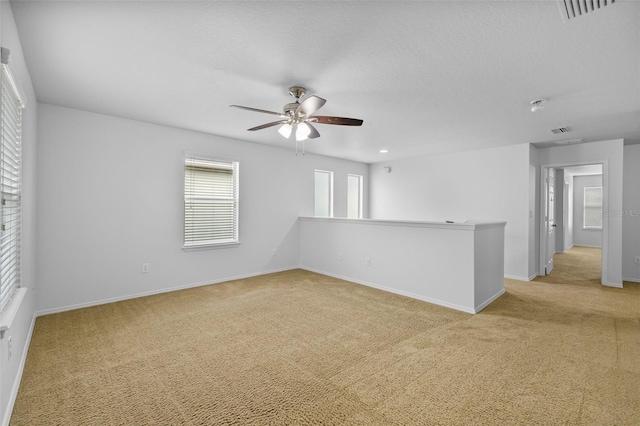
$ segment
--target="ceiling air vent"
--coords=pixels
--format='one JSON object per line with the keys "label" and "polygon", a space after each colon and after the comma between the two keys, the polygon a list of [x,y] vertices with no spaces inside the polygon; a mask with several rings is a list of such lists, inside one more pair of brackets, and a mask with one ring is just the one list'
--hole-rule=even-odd
{"label": "ceiling air vent", "polygon": [[555,134],[567,133],[571,131],[570,130],[568,127],[561,127],[559,128],[551,129],[551,132]]}
{"label": "ceiling air vent", "polygon": [[607,6],[613,4],[616,0],[558,0],[559,5],[563,19],[572,19]]}

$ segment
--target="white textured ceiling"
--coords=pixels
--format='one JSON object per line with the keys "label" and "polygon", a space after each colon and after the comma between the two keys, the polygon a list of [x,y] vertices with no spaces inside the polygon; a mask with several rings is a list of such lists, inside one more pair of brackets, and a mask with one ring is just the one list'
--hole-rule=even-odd
{"label": "white textured ceiling", "polygon": [[[229,108],[230,103],[278,111],[289,101],[288,86],[305,85],[310,93],[328,99],[320,114],[364,119],[363,127],[316,125],[322,136],[306,144],[310,152],[372,163],[403,157],[523,143],[544,142],[581,138],[587,142],[621,137],[632,143],[640,143],[640,2],[619,0],[610,6],[563,23],[557,1],[338,1],[258,1],[11,1],[27,63],[39,102],[59,105],[283,147],[293,147],[277,133],[277,127],[250,133],[245,129],[275,120],[273,116]],[[532,114],[529,101],[538,98],[549,98],[544,110]],[[549,129],[567,126],[573,132],[554,136]],[[388,155],[377,152],[386,147]]]}

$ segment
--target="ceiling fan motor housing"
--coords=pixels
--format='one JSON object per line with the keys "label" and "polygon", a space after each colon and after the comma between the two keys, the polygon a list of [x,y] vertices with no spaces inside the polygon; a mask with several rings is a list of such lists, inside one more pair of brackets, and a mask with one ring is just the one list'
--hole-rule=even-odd
{"label": "ceiling fan motor housing", "polygon": [[294,103],[289,103],[285,105],[283,109],[284,113],[291,116],[294,115],[296,110],[300,104],[297,102],[292,102]]}

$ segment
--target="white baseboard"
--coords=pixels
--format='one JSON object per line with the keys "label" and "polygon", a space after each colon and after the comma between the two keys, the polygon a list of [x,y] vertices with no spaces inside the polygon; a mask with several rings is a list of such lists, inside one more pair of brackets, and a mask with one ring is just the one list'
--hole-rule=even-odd
{"label": "white baseboard", "polygon": [[629,278],[623,277],[622,280],[625,281],[631,282],[640,283],[640,279],[636,278]]}
{"label": "white baseboard", "polygon": [[2,422],[2,426],[9,426],[13,409],[17,396],[23,373],[33,332],[35,327],[36,316],[34,313],[29,329],[18,368],[14,382],[10,392],[5,413]]}
{"label": "white baseboard", "polygon": [[227,277],[209,281],[189,284],[157,290],[104,299],[60,307],[37,311],[36,316],[40,316],[68,311],[83,308],[111,303],[126,300],[142,297],[165,293],[203,286],[217,284],[224,282],[249,278],[257,276],[297,269],[298,265],[271,270],[263,271],[231,277]]}
{"label": "white baseboard", "polygon": [[477,313],[475,309],[466,307],[419,295],[372,283],[369,282],[335,274],[320,270],[303,266],[298,268],[305,270],[339,279],[374,288],[391,293],[400,295],[423,301],[445,307],[471,314]]}
{"label": "white baseboard", "polygon": [[508,274],[504,274],[504,278],[527,282],[530,281],[538,275],[534,275],[531,277],[524,277],[516,276]]}
{"label": "white baseboard", "polygon": [[617,283],[611,282],[602,282],[602,285],[609,287],[618,288],[623,288],[623,286],[622,282]]}
{"label": "white baseboard", "polygon": [[505,289],[503,288],[484,302],[479,305],[475,307],[475,312],[476,314],[483,310],[485,308],[498,298],[505,293]]}

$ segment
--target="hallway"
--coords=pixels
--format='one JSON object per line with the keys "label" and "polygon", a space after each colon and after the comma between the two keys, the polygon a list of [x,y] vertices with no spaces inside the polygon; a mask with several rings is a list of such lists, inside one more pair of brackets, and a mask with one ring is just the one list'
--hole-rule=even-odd
{"label": "hallway", "polygon": [[575,246],[563,253],[558,253],[554,255],[554,268],[550,275],[537,277],[533,280],[539,282],[587,286],[601,286],[601,256],[602,252],[600,248]]}

